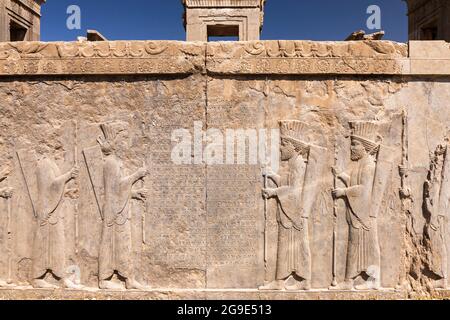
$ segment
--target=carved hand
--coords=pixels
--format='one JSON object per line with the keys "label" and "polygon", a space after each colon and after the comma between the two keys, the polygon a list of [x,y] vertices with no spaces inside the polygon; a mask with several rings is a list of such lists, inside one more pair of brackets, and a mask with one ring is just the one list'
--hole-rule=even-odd
{"label": "carved hand", "polygon": [[78,166],[74,166],[71,170],[70,174],[70,178],[72,179],[76,179],[78,177],[79,173],[79,168]]}
{"label": "carved hand", "polygon": [[272,171],[273,170],[269,168],[264,170],[262,176],[263,174],[263,177],[271,178],[277,175]]}
{"label": "carved hand", "polygon": [[13,188],[7,188],[0,190],[0,197],[7,199],[7,198],[11,198],[13,195]]}
{"label": "carved hand", "polygon": [[4,180],[10,173],[10,169],[9,168],[5,168],[1,170],[0,173],[0,180]]}
{"label": "carved hand", "polygon": [[332,194],[333,198],[340,198],[344,197],[346,193],[345,194],[345,189],[341,188],[336,189],[332,190]]}
{"label": "carved hand", "polygon": [[267,199],[277,196],[277,189],[269,188],[267,188],[262,190],[263,194],[263,198]]}
{"label": "carved hand", "polygon": [[266,177],[273,180],[273,181],[277,181],[280,177],[279,175],[271,170],[267,172],[266,173]]}
{"label": "carved hand", "polygon": [[148,174],[148,170],[145,166],[143,167],[142,168],[138,170],[138,174],[139,178],[143,178]]}
{"label": "carved hand", "polygon": [[132,198],[138,200],[144,201],[148,196],[148,192],[150,192],[146,189],[138,189],[140,190],[136,190],[132,191]]}
{"label": "carved hand", "polygon": [[407,166],[401,165],[400,164],[399,169],[400,176],[404,177],[408,175],[409,170]]}
{"label": "carved hand", "polygon": [[263,173],[263,177],[265,177],[272,180],[275,184],[278,187],[280,184],[281,177],[270,169],[270,168],[266,169],[265,169]]}
{"label": "carved hand", "polygon": [[337,178],[340,178],[340,176],[342,172],[342,170],[336,166],[334,166],[332,167],[332,171],[333,175]]}
{"label": "carved hand", "polygon": [[438,229],[439,223],[437,218],[436,217],[432,217],[430,223],[430,227],[435,231],[439,230]]}

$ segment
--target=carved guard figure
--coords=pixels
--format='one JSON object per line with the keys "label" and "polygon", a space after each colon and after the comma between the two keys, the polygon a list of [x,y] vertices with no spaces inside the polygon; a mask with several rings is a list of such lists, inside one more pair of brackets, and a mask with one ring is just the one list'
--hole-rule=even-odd
{"label": "carved guard figure", "polygon": [[75,284],[69,279],[66,273],[65,260],[65,246],[64,215],[62,203],[64,196],[66,184],[71,180],[77,178],[79,174],[79,170],[76,166],[66,173],[62,174],[55,161],[45,157],[38,161],[36,172],[37,190],[37,201],[35,206],[37,221],[37,225],[33,245],[32,268],[33,287],[38,288],[55,288],[56,286],[47,282],[44,277],[49,273],[58,280],[62,281],[65,288],[78,289],[82,287]]}
{"label": "carved guard figure", "polygon": [[386,154],[393,154],[387,147],[382,146],[376,141],[377,135],[377,127],[376,123],[359,121],[350,123],[352,131],[351,138],[351,163],[348,171],[340,173],[337,168],[333,168],[334,173],[347,187],[334,189],[332,193],[333,197],[345,200],[347,222],[349,226],[348,245],[346,263],[345,281],[335,287],[329,288],[336,290],[352,290],[356,279],[360,277],[364,280],[363,284],[355,286],[357,290],[379,289],[381,285],[380,254],[380,246],[378,238],[378,227],[377,218],[385,191],[393,169],[392,163]]}
{"label": "carved guard figure", "polygon": [[[147,175],[147,168],[142,168],[130,176],[124,176],[122,163],[115,154],[115,142],[117,135],[112,124],[102,124],[101,127],[104,137],[97,139],[104,157],[103,165],[101,172],[97,172],[95,162],[102,159],[95,158],[95,149],[83,151],[89,169],[102,219],[102,231],[99,255],[99,288],[104,289],[119,290],[123,287],[112,281],[115,274],[124,281],[127,289],[134,289],[145,290],[149,288],[136,281],[133,271],[131,240],[131,220],[130,208],[131,198],[144,201],[147,195],[147,189],[132,190],[133,185]],[[98,178],[101,173],[102,179]]]}
{"label": "carved guard figure", "polygon": [[434,288],[447,288],[448,282],[448,269],[447,265],[448,261],[447,253],[448,211],[450,204],[450,160],[448,157],[449,147],[440,145],[433,155],[427,180],[424,185],[424,210],[426,221],[424,231],[424,245],[426,249],[426,266],[431,273],[430,277],[434,280]]}
{"label": "carved guard figure", "polygon": [[281,186],[281,176],[269,171],[265,174],[278,186],[274,189],[270,188],[263,189],[263,198],[276,198],[278,202],[277,220],[278,224],[278,245],[277,256],[276,279],[267,285],[260,287],[260,290],[309,290],[311,286],[311,256],[309,240],[309,219],[315,201],[317,197],[324,165],[323,154],[326,149],[303,142],[306,125],[299,121],[281,121],[280,125],[281,129],[281,160],[288,162],[289,172],[287,185]]}
{"label": "carved guard figure", "polygon": [[[0,188],[0,198],[2,198],[6,200],[6,201],[10,201],[10,199],[13,195],[13,188],[7,187],[3,187],[5,188]],[[4,170],[0,171],[0,182],[4,181],[7,178],[9,174],[9,170],[7,169],[2,169]],[[5,281],[0,279],[0,287],[6,287],[11,286]],[[7,213],[10,214],[10,212]]]}

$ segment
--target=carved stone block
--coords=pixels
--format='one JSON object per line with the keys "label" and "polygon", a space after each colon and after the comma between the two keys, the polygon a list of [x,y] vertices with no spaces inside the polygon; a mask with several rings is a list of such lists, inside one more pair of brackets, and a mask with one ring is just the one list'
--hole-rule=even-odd
{"label": "carved stone block", "polygon": [[[439,60],[446,76],[446,42],[401,44],[385,41],[314,42],[306,41],[279,41],[220,43],[186,43],[166,41],[106,41],[91,43],[52,43],[30,42],[0,44],[0,214],[0,287],[1,298],[42,298],[44,294],[57,298],[197,298],[282,299],[448,297],[448,209],[449,204],[448,159],[450,85],[446,77],[435,78],[436,70],[418,69],[417,64]],[[76,290],[59,290],[50,294],[41,288],[67,287]]]}

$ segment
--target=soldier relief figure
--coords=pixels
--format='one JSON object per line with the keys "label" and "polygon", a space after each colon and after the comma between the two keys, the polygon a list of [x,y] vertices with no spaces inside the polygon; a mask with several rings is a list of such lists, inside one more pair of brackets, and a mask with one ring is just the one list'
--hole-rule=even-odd
{"label": "soldier relief figure", "polygon": [[132,175],[125,176],[122,161],[115,155],[116,139],[117,135],[114,128],[111,124],[102,124],[101,127],[104,137],[99,138],[98,141],[104,156],[103,169],[103,191],[104,189],[103,201],[101,205],[102,229],[101,240],[99,254],[99,287],[102,289],[122,289],[121,285],[112,281],[116,273],[119,279],[124,281],[127,289],[135,289],[144,290],[149,288],[138,282],[135,278],[132,261],[131,234],[131,221],[130,206],[132,198],[142,200],[146,197],[146,189],[132,190],[133,185],[147,175],[147,170],[145,167],[140,169]]}
{"label": "soldier relief figure", "polygon": [[32,268],[32,285],[36,288],[54,288],[55,286],[45,280],[47,273],[51,275],[57,280],[62,281],[64,287],[68,288],[77,289],[82,287],[70,281],[65,271],[65,243],[64,218],[65,213],[62,204],[64,200],[64,196],[66,184],[71,180],[77,178],[80,170],[76,166],[67,172],[62,173],[53,159],[45,156],[38,161],[36,172],[37,192],[36,211],[37,225],[33,245]]}
{"label": "soldier relief figure", "polygon": [[[1,198],[7,201],[11,201],[10,200],[13,195],[13,189],[9,187],[2,187],[4,188],[0,188],[0,198]],[[8,169],[4,169],[0,171],[0,182],[6,180],[9,174],[9,170]],[[9,286],[8,283],[1,279],[0,280],[0,287],[4,287]],[[6,213],[9,215],[10,213],[11,212]]]}
{"label": "soldier relief figure", "polygon": [[281,133],[281,160],[288,162],[288,170],[287,185],[282,185],[282,177],[272,172],[266,172],[267,177],[275,183],[278,188],[263,188],[263,198],[276,198],[278,202],[277,220],[278,224],[278,242],[276,272],[276,277],[274,281],[260,288],[260,290],[309,290],[311,286],[311,258],[308,223],[318,191],[321,174],[324,165],[323,154],[326,149],[306,143],[304,139],[306,125],[299,121],[280,121]]}
{"label": "soldier relief figure", "polygon": [[[374,204],[375,193],[380,191],[374,189],[377,167],[376,163],[380,145],[375,141],[377,136],[377,127],[375,123],[369,122],[351,122],[351,162],[347,172],[339,172],[338,168],[333,169],[334,174],[346,187],[332,190],[332,196],[337,199],[344,199],[346,208],[346,217],[349,228],[346,264],[345,281],[330,289],[350,290],[355,288],[359,290],[380,289],[380,249],[377,226],[377,208]],[[362,284],[355,286],[353,282],[359,278],[363,280]]]}
{"label": "soldier relief figure", "polygon": [[424,185],[424,201],[423,205],[426,221],[424,229],[424,244],[426,251],[426,257],[425,262],[426,268],[430,271],[429,275],[433,283],[433,288],[447,288],[448,282],[448,256],[447,252],[448,212],[450,204],[450,167],[449,150],[448,145],[440,145],[432,155],[430,168],[428,174],[428,178]]}

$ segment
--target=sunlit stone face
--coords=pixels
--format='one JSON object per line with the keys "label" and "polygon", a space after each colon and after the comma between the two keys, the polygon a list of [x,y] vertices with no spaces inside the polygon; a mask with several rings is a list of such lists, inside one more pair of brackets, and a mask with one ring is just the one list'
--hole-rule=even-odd
{"label": "sunlit stone face", "polygon": [[281,160],[283,161],[287,161],[291,159],[295,154],[295,149],[292,143],[291,142],[284,139],[282,139],[281,144]]}
{"label": "sunlit stone face", "polygon": [[365,147],[364,146],[359,140],[353,139],[352,138],[351,147],[351,160],[353,161],[357,161],[364,157],[364,156],[366,153]]}

